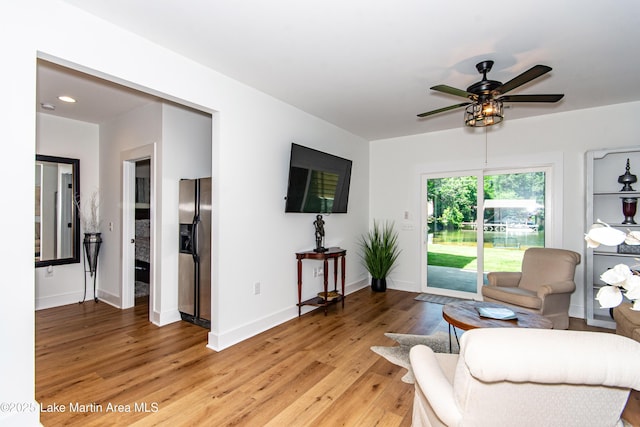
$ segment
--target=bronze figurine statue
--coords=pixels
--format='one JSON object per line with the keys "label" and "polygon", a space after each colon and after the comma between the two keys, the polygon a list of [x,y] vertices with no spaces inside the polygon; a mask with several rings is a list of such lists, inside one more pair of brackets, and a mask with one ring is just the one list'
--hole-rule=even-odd
{"label": "bronze figurine statue", "polygon": [[324,227],[324,221],[322,215],[316,215],[316,219],[313,223],[315,227],[315,232],[316,248],[313,250],[316,252],[325,252],[327,249],[323,247],[325,234]]}

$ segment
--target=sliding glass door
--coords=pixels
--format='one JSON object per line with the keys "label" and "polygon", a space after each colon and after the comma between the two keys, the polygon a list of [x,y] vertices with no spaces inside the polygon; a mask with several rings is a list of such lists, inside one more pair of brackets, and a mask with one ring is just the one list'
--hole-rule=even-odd
{"label": "sliding glass door", "polygon": [[486,273],[492,271],[519,271],[524,250],[529,247],[545,247],[545,201],[549,197],[546,182],[546,171],[542,169],[510,171],[471,171],[459,174],[423,176],[423,198],[425,205],[423,228],[426,232],[423,261],[423,277],[427,293],[479,299],[481,286],[486,282]]}

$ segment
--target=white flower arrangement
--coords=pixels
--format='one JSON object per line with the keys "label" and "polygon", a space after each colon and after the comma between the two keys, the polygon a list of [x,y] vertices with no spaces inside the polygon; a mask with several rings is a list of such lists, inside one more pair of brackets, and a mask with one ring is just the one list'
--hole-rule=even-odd
{"label": "white flower arrangement", "polygon": [[629,231],[626,233],[620,230],[614,228],[597,218],[597,223],[592,225],[589,231],[585,236],[588,248],[598,248],[601,244],[607,246],[616,246],[625,242],[628,245],[640,245],[640,231]]}
{"label": "white flower arrangement", "polygon": [[630,300],[632,304],[631,310],[640,311],[640,275],[635,273],[625,264],[619,264],[608,270],[600,276],[601,280],[608,284],[608,286],[603,286],[597,293],[596,298],[599,302],[602,308],[609,308],[618,306],[623,300],[623,296]]}
{"label": "white flower arrangement", "polygon": [[[601,274],[600,279],[608,285],[602,287],[598,292],[595,299],[598,300],[602,308],[611,308],[619,305],[625,297],[632,302],[631,310],[640,311],[640,272],[634,272],[627,264],[619,264]],[[616,246],[623,243],[630,245],[640,245],[640,231],[630,231],[626,232],[613,228],[607,224],[598,219],[596,224],[593,224],[589,231],[585,236],[588,248],[596,248],[601,245],[610,246]]]}
{"label": "white flower arrangement", "polygon": [[99,191],[95,190],[91,195],[89,202],[86,206],[82,206],[78,197],[75,201],[83,232],[88,234],[101,232],[100,231],[101,222],[98,217],[99,197]]}

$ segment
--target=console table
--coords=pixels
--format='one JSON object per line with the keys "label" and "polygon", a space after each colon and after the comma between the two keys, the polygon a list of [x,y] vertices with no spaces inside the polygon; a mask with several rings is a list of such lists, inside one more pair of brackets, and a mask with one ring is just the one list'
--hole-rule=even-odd
{"label": "console table", "polygon": [[[327,313],[328,305],[341,301],[344,308],[345,288],[345,262],[346,250],[338,247],[332,247],[323,252],[308,251],[296,253],[297,265],[298,293],[298,301],[299,317],[301,314],[301,307],[305,305],[310,305],[324,308],[325,316]],[[323,261],[324,291],[325,298],[328,294],[328,273],[329,259],[333,259],[334,287],[334,291],[337,292],[338,272],[338,260],[340,259],[341,282],[342,290],[338,297],[332,300],[324,299],[318,296],[302,302],[302,261],[306,259],[317,260]]]}

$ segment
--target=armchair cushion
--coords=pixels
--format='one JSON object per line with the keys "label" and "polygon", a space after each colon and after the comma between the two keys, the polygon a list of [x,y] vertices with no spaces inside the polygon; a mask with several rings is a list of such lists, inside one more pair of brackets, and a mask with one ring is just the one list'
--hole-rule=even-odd
{"label": "armchair cushion", "polygon": [[542,300],[535,292],[517,287],[510,287],[504,288],[496,286],[488,287],[483,288],[483,294],[485,300],[490,299],[534,310],[540,310],[542,306]]}

